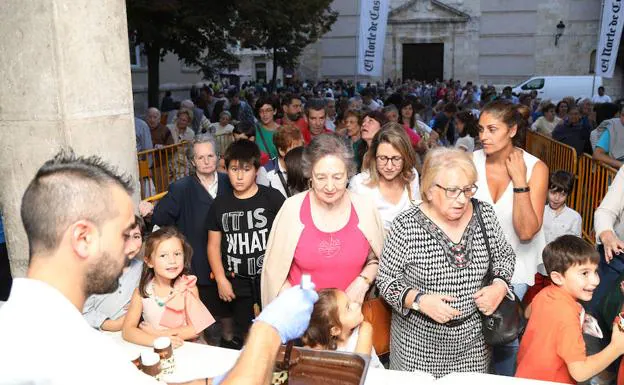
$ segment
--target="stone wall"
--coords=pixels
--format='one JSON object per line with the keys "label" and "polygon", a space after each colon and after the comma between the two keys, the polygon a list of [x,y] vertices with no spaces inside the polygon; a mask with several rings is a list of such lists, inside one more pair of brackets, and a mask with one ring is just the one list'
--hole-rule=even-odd
{"label": "stone wall", "polygon": [[[498,0],[390,0],[391,15],[385,41],[383,78],[402,78],[403,44],[418,43],[444,43],[444,77],[498,85],[515,84],[534,75],[590,75],[590,58],[597,44],[600,13],[600,0],[524,0],[520,1]],[[355,49],[359,0],[335,0],[332,7],[341,13],[332,31],[325,36],[320,43],[306,49],[301,67],[309,79],[316,73],[319,78],[349,78],[348,74],[355,72]],[[603,79],[609,95],[622,96],[622,83],[624,79],[624,63],[619,62],[613,79]],[[557,46],[554,45],[557,23],[561,20],[567,27]],[[469,21],[458,22],[458,12],[468,15]],[[320,59],[314,61],[314,55],[319,55]]]}

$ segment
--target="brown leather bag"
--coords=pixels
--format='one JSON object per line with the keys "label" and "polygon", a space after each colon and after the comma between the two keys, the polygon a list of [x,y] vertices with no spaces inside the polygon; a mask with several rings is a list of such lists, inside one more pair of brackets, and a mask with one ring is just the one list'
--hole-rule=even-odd
{"label": "brown leather bag", "polygon": [[362,304],[362,312],[365,320],[371,324],[373,328],[373,346],[378,356],[389,353],[390,349],[390,329],[392,309],[380,296],[379,298],[369,299]]}

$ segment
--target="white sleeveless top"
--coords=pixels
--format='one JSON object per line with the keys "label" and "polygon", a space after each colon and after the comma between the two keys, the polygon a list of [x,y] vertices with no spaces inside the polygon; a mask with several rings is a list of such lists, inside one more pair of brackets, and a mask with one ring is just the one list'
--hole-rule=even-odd
{"label": "white sleeveless top", "polygon": [[392,223],[396,216],[411,206],[412,200],[420,200],[421,196],[419,186],[419,175],[417,169],[412,169],[415,177],[410,186],[411,192],[411,198],[408,193],[408,189],[404,188],[400,201],[396,204],[386,201],[381,192],[378,186],[372,187],[366,186],[370,181],[370,175],[368,171],[365,171],[352,177],[349,183],[349,189],[354,192],[360,195],[368,196],[372,198],[378,210],[382,220],[385,231],[390,231]]}
{"label": "white sleeveless top", "polygon": [[[477,184],[478,188],[475,198],[493,205],[495,211],[503,232],[506,236],[516,255],[516,261],[514,273],[512,279],[512,283],[524,283],[530,285],[534,285],[534,276],[538,269],[538,265],[542,264],[542,251],[546,244],[543,228],[528,242],[522,242],[517,235],[513,226],[513,199],[514,195],[512,182],[510,181],[507,187],[498,201],[494,203],[490,193],[486,177],[486,156],[482,149],[473,153],[473,160],[475,164],[478,176]],[[524,161],[527,167],[527,180],[530,180],[533,169],[539,159],[528,153],[523,150],[523,155]]]}

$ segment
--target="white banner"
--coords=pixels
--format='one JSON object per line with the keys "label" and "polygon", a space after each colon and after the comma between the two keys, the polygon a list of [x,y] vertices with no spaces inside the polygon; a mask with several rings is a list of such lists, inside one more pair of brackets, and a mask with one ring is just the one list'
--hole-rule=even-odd
{"label": "white banner", "polygon": [[621,0],[605,0],[602,12],[602,23],[598,43],[596,59],[596,75],[608,78],[612,78],[615,67],[624,21],[624,5]]}
{"label": "white banner", "polygon": [[359,75],[365,75],[377,77],[382,76],[383,58],[384,47],[388,13],[388,4],[389,0],[360,0],[360,15],[359,38],[358,57],[357,70]]}

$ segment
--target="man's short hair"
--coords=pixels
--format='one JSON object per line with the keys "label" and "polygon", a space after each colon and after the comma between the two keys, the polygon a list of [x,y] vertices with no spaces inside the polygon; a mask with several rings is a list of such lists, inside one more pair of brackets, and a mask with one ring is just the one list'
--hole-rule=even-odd
{"label": "man's short hair", "polygon": [[247,136],[247,138],[255,137],[256,133],[256,128],[254,124],[248,121],[240,121],[234,126],[233,133],[239,135],[243,134]]}
{"label": "man's short hair", "polygon": [[361,93],[361,96],[364,97],[372,97],[374,96],[374,92],[372,88],[368,87],[364,89],[363,89]]}
{"label": "man's short hair", "polygon": [[40,252],[50,252],[57,249],[64,233],[70,225],[80,220],[88,220],[100,228],[104,223],[118,214],[109,187],[118,186],[129,194],[133,193],[131,178],[112,167],[97,156],[77,157],[71,148],[59,152],[39,169],[22,197],[21,212],[22,221],[27,234],[30,257]]}
{"label": "man's short hair", "polygon": [[231,143],[226,150],[224,156],[226,168],[229,168],[230,163],[233,161],[238,161],[239,165],[244,164],[252,164],[256,170],[260,168],[260,151],[256,143],[246,139],[242,139]]}
{"label": "man's short hair", "polygon": [[323,110],[323,111],[327,112],[327,106],[325,100],[316,98],[314,98],[309,100],[309,101],[306,105],[306,116],[309,116],[309,111],[312,110],[319,111]]}
{"label": "man's short hair", "polygon": [[557,272],[563,275],[572,266],[589,262],[597,265],[600,259],[599,254],[593,246],[581,238],[573,235],[563,235],[546,245],[542,254],[544,266],[549,276],[552,272]]}
{"label": "man's short hair", "polygon": [[574,186],[575,179],[574,175],[566,171],[562,170],[557,170],[550,176],[549,185],[549,190],[553,190],[555,192],[562,192],[569,195],[572,191]]}
{"label": "man's short hair", "polygon": [[302,97],[300,95],[293,93],[288,93],[282,98],[281,105],[283,106],[292,104],[293,99],[294,100],[298,100],[302,101]]}

